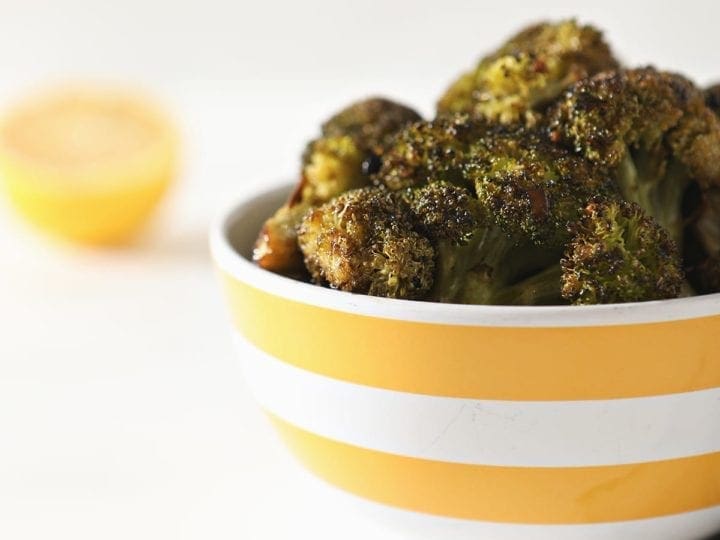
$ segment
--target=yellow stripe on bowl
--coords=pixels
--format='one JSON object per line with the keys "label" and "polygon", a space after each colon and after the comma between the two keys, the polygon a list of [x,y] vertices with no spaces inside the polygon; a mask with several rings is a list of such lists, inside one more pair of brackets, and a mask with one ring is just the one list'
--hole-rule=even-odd
{"label": "yellow stripe on bowl", "polygon": [[717,354],[717,342],[708,339],[709,335],[720,336],[720,315],[662,322],[629,324],[611,326],[527,327],[468,326],[405,321],[360,315],[311,305],[283,298],[246,284],[224,273],[235,325],[251,343],[274,357],[306,370],[342,380],[375,387],[429,395],[498,400],[581,400],[642,397],[700,390],[720,387],[720,365]]}
{"label": "yellow stripe on bowl", "polygon": [[566,524],[596,523],[650,518],[709,508],[720,504],[720,453],[657,462],[612,466],[560,468],[503,467],[459,464],[405,457],[361,448],[318,436],[270,415],[271,419],[287,445],[306,467],[327,481],[354,494],[382,503],[420,512],[450,517],[507,523]]}

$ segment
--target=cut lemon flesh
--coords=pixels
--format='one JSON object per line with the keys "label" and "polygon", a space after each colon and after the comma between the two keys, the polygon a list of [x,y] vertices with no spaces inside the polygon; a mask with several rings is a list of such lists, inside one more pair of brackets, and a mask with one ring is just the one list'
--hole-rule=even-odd
{"label": "cut lemon flesh", "polygon": [[177,137],[170,123],[156,107],[145,99],[129,93],[99,88],[65,88],[35,98],[14,108],[0,123],[0,171],[11,200],[22,214],[47,232],[80,242],[103,244],[124,242],[134,235],[151,214],[173,178],[176,166]]}

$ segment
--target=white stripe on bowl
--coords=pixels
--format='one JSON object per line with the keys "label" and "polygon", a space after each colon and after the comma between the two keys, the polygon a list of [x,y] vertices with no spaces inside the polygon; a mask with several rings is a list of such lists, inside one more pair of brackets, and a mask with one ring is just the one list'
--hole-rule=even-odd
{"label": "white stripe on bowl", "polygon": [[272,357],[252,346],[236,333],[250,387],[261,405],[270,412],[300,428],[331,439],[370,449],[417,458],[449,462],[503,466],[548,467],[598,466],[646,462],[684,457],[720,451],[720,388],[659,396],[623,399],[578,401],[503,401],[440,397],[387,390],[337,380],[295,367]]}

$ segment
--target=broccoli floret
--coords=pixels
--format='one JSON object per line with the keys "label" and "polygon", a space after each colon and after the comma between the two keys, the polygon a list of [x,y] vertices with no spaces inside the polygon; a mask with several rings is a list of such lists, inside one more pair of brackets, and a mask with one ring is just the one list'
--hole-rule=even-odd
{"label": "broccoli floret", "polygon": [[444,181],[434,181],[420,188],[410,188],[398,193],[408,203],[416,227],[420,233],[436,242],[447,242],[452,245],[466,245],[479,229],[482,217],[479,203],[468,190]]}
{"label": "broccoli floret", "polygon": [[308,144],[302,159],[304,184],[302,188],[301,200],[314,204],[321,204],[346,191],[370,184],[369,175],[379,168],[381,157],[389,146],[394,134],[409,123],[419,121],[420,117],[415,111],[397,103],[380,98],[371,98],[354,104],[334,115],[322,125],[322,136]]}
{"label": "broccoli floret", "polygon": [[346,191],[370,184],[370,175],[379,168],[382,155],[390,143],[392,135],[406,124],[420,119],[418,114],[405,106],[380,98],[371,98],[353,104],[333,116],[323,124],[321,136],[308,144],[302,158],[302,168],[299,183],[288,202],[266,221],[255,244],[253,258],[263,268],[288,275],[297,275],[303,268],[303,259],[298,246],[296,230],[303,215],[312,207],[321,204]]}
{"label": "broccoli floret", "polygon": [[368,185],[368,176],[363,174],[362,165],[366,155],[354,138],[347,135],[332,135],[319,138],[309,143],[303,155],[302,162],[302,178],[298,200],[308,206],[321,204],[346,191]]}
{"label": "broccoli floret", "polygon": [[362,173],[362,163],[365,158],[355,141],[349,136],[320,137],[309,144],[304,154],[301,179],[288,202],[277,210],[264,224],[254,247],[253,258],[262,267],[269,270],[291,276],[297,273],[302,266],[302,255],[298,249],[296,229],[302,217],[311,207],[331,199],[342,192],[365,185],[368,181],[368,177]]}
{"label": "broccoli floret", "polygon": [[[685,271],[689,282],[698,294],[720,293],[720,185],[702,185],[695,196],[699,203],[686,210],[685,218],[688,223],[685,230],[683,250],[684,254]],[[705,89],[705,98],[706,104],[716,115],[720,115],[720,83]],[[708,159],[718,159],[711,155]]]}
{"label": "broccoli floret", "polygon": [[494,128],[486,122],[471,120],[469,116],[461,114],[411,124],[398,132],[384,156],[382,165],[373,178],[374,184],[385,186],[392,190],[397,190],[412,186],[421,186],[438,178],[459,185],[468,185],[464,177],[464,168],[467,161],[468,153],[473,143]]}
{"label": "broccoli floret", "polygon": [[720,182],[720,122],[705,105],[703,94],[688,80],[678,75],[658,71],[652,68],[606,72],[580,81],[570,88],[548,114],[550,138],[556,142],[564,143],[591,161],[610,170],[624,198],[637,203],[666,229],[676,242],[681,242],[683,221],[682,210],[683,196],[691,182],[698,182],[705,187]]}
{"label": "broccoli floret", "polygon": [[304,216],[298,231],[299,245],[304,255],[306,265],[314,281],[340,290],[394,298],[416,299],[424,297],[432,288],[435,252],[429,240],[414,230],[413,215],[407,202],[398,194],[375,188],[363,188],[344,193],[326,204],[312,209]]}
{"label": "broccoli floret", "polygon": [[[520,227],[525,235],[544,240],[549,235],[564,235],[567,222],[577,216],[585,202],[592,196],[612,189],[608,175],[599,167],[550,142],[541,130],[514,125],[497,125],[482,119],[471,119],[468,115],[460,114],[412,124],[397,133],[394,144],[386,152],[381,169],[374,177],[374,183],[395,190],[411,186],[421,186],[438,179],[468,188],[477,194],[489,214],[496,214],[493,218],[503,223],[505,228]],[[553,243],[562,243],[562,238]]]}
{"label": "broccoli floret", "polygon": [[562,273],[562,296],[575,304],[617,303],[665,299],[678,297],[682,290],[684,279],[677,247],[665,231],[636,204],[619,200],[595,200],[585,207],[583,217],[574,225],[574,236],[567,246],[561,263]]}
{"label": "broccoli floret", "polygon": [[[541,131],[516,125],[493,125],[482,119],[471,119],[465,114],[414,124],[399,133],[394,146],[387,153],[383,167],[375,178],[376,182],[391,189],[410,185],[418,194],[431,189],[437,179],[448,181],[457,189],[470,191],[478,199],[474,203],[478,217],[478,231],[460,245],[437,247],[437,276],[432,298],[437,301],[484,303],[493,302],[495,290],[514,284],[518,279],[532,275],[559,260],[563,245],[568,238],[567,227],[580,216],[583,207],[592,196],[613,191],[612,183],[603,170],[569,151],[550,143]],[[473,276],[472,293],[462,293],[467,276]],[[481,283],[486,290],[480,294]]]}
{"label": "broccoli floret", "polygon": [[488,230],[482,248],[478,250],[483,256],[468,275],[468,284],[461,293],[461,301],[468,303],[495,304],[563,304],[560,294],[559,262],[561,250],[569,238],[569,227],[578,220],[587,201],[599,194],[613,194],[614,188],[604,170],[562,148],[551,144],[538,132],[524,127],[497,131],[475,143],[466,170],[466,176],[474,184]]}
{"label": "broccoli floret", "polygon": [[409,123],[421,120],[419,114],[411,108],[383,98],[370,98],[355,104],[339,112],[322,125],[322,137],[350,136],[358,144],[364,154],[380,157],[388,147],[394,134]]}
{"label": "broccoli floret", "polygon": [[[410,203],[417,229],[432,241],[436,253],[434,286],[427,299],[436,301],[477,304],[520,304],[524,305],[561,303],[559,268],[559,252],[546,245],[535,245],[525,240],[515,239],[490,221],[480,203],[466,188],[443,182],[432,182],[422,187],[408,189],[402,194]],[[541,269],[553,263],[556,268],[549,272]]]}
{"label": "broccoli floret", "polygon": [[527,128],[507,128],[498,128],[487,136],[478,139],[471,149],[465,169],[466,178],[472,183],[481,204],[490,219],[509,235],[528,239],[537,245],[555,247],[562,246],[567,239],[567,226],[578,219],[583,207],[593,196],[611,193],[614,189],[611,180],[604,170],[560,147],[550,143],[541,132]]}
{"label": "broccoli floret", "polygon": [[527,267],[526,259],[535,259],[537,265],[545,266],[553,259],[558,261],[559,253],[548,256],[548,252],[528,246],[516,246],[496,228],[488,229],[482,226],[483,215],[478,202],[467,189],[438,180],[421,187],[392,192],[379,188],[364,188],[348,192],[321,206],[313,209],[305,216],[299,231],[299,243],[314,281],[337,289],[393,298],[420,299],[448,302],[485,303],[548,303],[552,300],[561,301],[558,275],[544,288],[542,298],[531,286],[525,290],[507,285],[509,276],[519,271],[513,268],[513,257]]}
{"label": "broccoli floret", "polygon": [[428,183],[420,188],[409,188],[399,193],[409,203],[416,229],[431,240],[436,253],[435,262],[436,269],[433,288],[430,294],[430,299],[442,302],[458,301],[458,295],[464,284],[467,274],[483,255],[480,249],[487,232],[483,226],[483,216],[479,203],[470,191],[465,188],[442,181]]}
{"label": "broccoli floret", "polygon": [[409,123],[421,120],[415,111],[402,105],[380,98],[372,98],[357,103],[339,112],[322,125],[322,136],[308,144],[303,156],[303,174],[304,184],[302,188],[301,200],[314,204],[321,204],[346,191],[370,184],[369,175],[377,171],[383,155],[390,145],[394,134]]}
{"label": "broccoli floret", "polygon": [[482,59],[474,70],[464,74],[450,86],[438,103],[438,113],[442,114],[463,112],[505,123],[520,121],[533,125],[540,118],[543,108],[572,83],[601,71],[618,68],[618,64],[599,31],[591,26],[582,26],[572,19],[555,23],[541,23],[527,28],[511,38],[498,50]]}
{"label": "broccoli floret", "polygon": [[468,303],[532,304],[562,303],[560,296],[558,261],[563,247],[569,238],[568,228],[579,219],[584,205],[597,194],[610,194],[614,191],[610,179],[601,168],[561,148],[551,144],[538,132],[527,128],[500,129],[475,143],[466,170],[466,177],[473,182],[483,212],[488,232],[481,249],[482,257],[468,276],[468,285],[461,293],[461,301]]}
{"label": "broccoli floret", "polygon": [[297,246],[296,227],[308,209],[307,205],[287,203],[281,207],[269,218],[263,224],[253,249],[253,259],[260,267],[292,277],[297,278],[303,277],[306,273],[302,255]]}
{"label": "broccoli floret", "polygon": [[[454,256],[469,244],[480,229],[478,203],[467,189],[439,181],[422,187],[390,192],[382,188],[365,188],[348,192],[306,214],[299,231],[300,246],[305,256],[305,262],[315,281],[343,290],[397,298],[424,299],[435,294],[444,294],[454,276],[460,275],[456,267],[465,260]],[[453,284],[454,290],[458,290],[461,284]]]}

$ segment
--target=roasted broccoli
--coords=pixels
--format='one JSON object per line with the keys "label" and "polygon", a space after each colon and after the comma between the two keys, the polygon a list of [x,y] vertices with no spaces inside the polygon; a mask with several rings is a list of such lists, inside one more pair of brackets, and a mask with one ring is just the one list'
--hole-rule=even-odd
{"label": "roasted broccoli", "polygon": [[299,245],[304,255],[306,265],[314,281],[340,290],[394,298],[422,298],[430,291],[433,281],[435,252],[429,240],[416,231],[410,206],[400,195],[375,188],[363,188],[347,192],[324,204],[309,211],[302,221],[298,231]]}
{"label": "roasted broccoli", "polygon": [[485,232],[473,255],[473,267],[464,280],[469,284],[464,286],[459,298],[463,303],[560,303],[559,272],[548,268],[559,260],[559,253],[569,238],[568,227],[579,219],[583,207],[594,195],[613,193],[613,186],[603,170],[544,139],[538,131],[520,127],[495,129],[473,145],[464,170],[465,177],[473,186],[484,217]]}
{"label": "roasted broccoli", "polygon": [[540,131],[522,127],[516,128],[500,127],[474,143],[465,168],[465,176],[474,186],[477,196],[491,221],[499,226],[509,235],[525,238],[538,245],[556,247],[566,242],[568,225],[578,219],[583,207],[592,196],[611,193],[614,189],[610,178],[603,169],[548,141]]}
{"label": "roasted broccoli", "polygon": [[615,69],[618,65],[600,32],[591,26],[582,26],[572,19],[556,23],[543,23],[530,26],[511,38],[495,52],[483,58],[473,70],[463,75],[449,87],[438,103],[438,114],[463,112],[504,123],[522,121],[532,125],[541,117],[541,111],[567,87],[576,81],[604,70]]}
{"label": "roasted broccoli", "polygon": [[577,304],[596,304],[640,301],[678,297],[683,290],[684,276],[677,247],[664,230],[637,205],[620,200],[597,198],[586,206],[580,219],[570,226],[571,237],[566,243],[562,259],[525,278],[506,285],[499,283],[477,270],[468,273],[459,300],[465,303],[535,305],[570,303]]}
{"label": "roasted broccoli", "polygon": [[398,194],[409,203],[416,229],[432,242],[435,252],[435,267],[434,284],[429,297],[434,300],[447,302],[455,300],[464,283],[467,274],[482,257],[480,248],[487,231],[483,227],[484,215],[477,200],[468,189],[442,181],[428,183],[421,187],[406,189]]}
{"label": "roasted broccoli", "polygon": [[565,238],[567,224],[578,216],[582,207],[590,197],[613,189],[608,176],[603,169],[563,148],[551,143],[541,130],[515,125],[500,125],[460,114],[446,116],[430,121],[411,124],[397,134],[393,145],[387,150],[382,166],[373,179],[376,184],[395,190],[413,186],[422,186],[438,179],[468,188],[479,198],[487,220],[498,224],[507,234],[545,244],[560,245]]}
{"label": "roasted broccoli", "polygon": [[[476,303],[510,302],[513,293],[499,293],[520,280],[532,276],[558,261],[564,244],[568,238],[568,225],[578,219],[586,202],[596,194],[610,192],[613,187],[605,171],[569,151],[550,143],[540,131],[520,126],[491,125],[485,120],[472,120],[464,114],[410,125],[397,135],[395,145],[387,151],[383,166],[374,179],[382,187],[397,190],[410,205],[415,215],[416,229],[431,241],[435,250],[435,281],[429,298],[438,301]],[[544,294],[544,298],[560,300],[558,272],[542,292],[553,291],[554,295]]]}
{"label": "roasted broccoli", "polygon": [[427,122],[403,106],[379,98],[357,103],[323,123],[321,136],[309,144],[303,156],[301,180],[287,204],[266,222],[255,248],[255,258],[261,266],[340,290],[391,298],[474,304],[519,305],[596,304],[664,299],[720,291],[720,85],[702,91],[683,76],[649,68],[621,69],[598,29],[571,21],[538,24],[521,31],[454,83],[440,100],[437,117]]}
{"label": "roasted broccoli", "polygon": [[[690,208],[685,237],[685,265],[690,283],[698,293],[703,294],[720,292],[720,184],[703,188],[699,195],[700,203],[695,207]],[[716,84],[705,90],[706,105],[718,115],[720,115],[720,84]]]}
{"label": "roasted broccoli", "polygon": [[[465,115],[455,115],[410,125],[397,135],[395,145],[388,150],[382,168],[374,178],[376,183],[391,189],[399,189],[406,186],[430,186],[438,179],[466,188],[475,195],[483,229],[471,241],[438,260],[440,278],[432,298],[443,301],[455,301],[459,293],[469,302],[472,295],[460,292],[467,273],[476,268],[473,289],[476,296],[483,282],[489,288],[506,286],[518,277],[540,270],[554,258],[559,259],[559,251],[568,237],[567,226],[580,216],[583,207],[592,196],[613,191],[613,185],[604,170],[561,147],[552,144],[540,130],[521,126],[492,124],[483,119],[472,119]],[[490,298],[494,293],[488,292],[483,298]]]}
{"label": "roasted broccoli", "polygon": [[[426,299],[443,302],[510,304],[549,303],[560,301],[559,279],[549,280],[534,276],[536,288],[513,286],[520,278],[537,271],[559,258],[550,245],[534,245],[523,233],[509,234],[494,222],[487,210],[468,188],[441,181],[435,181],[416,188],[408,188],[398,193],[409,203],[416,229],[431,241],[435,251],[435,271],[433,288]],[[540,286],[543,279],[545,284],[540,297]]]}
{"label": "roasted broccoli", "polygon": [[595,200],[587,205],[581,219],[573,227],[574,236],[568,244],[561,263],[562,273],[562,296],[575,304],[615,303],[674,298],[680,295],[684,279],[677,247],[665,231],[636,204],[620,200]]}
{"label": "roasted broccoli", "polygon": [[671,233],[672,238],[679,243],[682,238],[683,217],[682,210],[683,197],[691,182],[698,182],[704,187],[720,183],[720,120],[706,107],[703,94],[691,82],[679,75],[657,71],[653,67],[604,73],[580,81],[570,88],[548,114],[549,132],[553,141],[567,145],[589,160],[611,171],[624,198],[637,203]]}
{"label": "roasted broccoli", "polygon": [[[542,301],[525,288],[509,286],[507,277],[513,267],[506,254],[512,251],[527,258],[528,253],[514,243],[496,228],[489,230],[483,226],[483,213],[477,200],[466,188],[439,181],[420,187],[391,192],[381,188],[364,188],[348,192],[323,205],[312,210],[305,216],[299,230],[299,243],[314,281],[342,290],[398,298],[477,303],[480,298],[486,303],[536,303]],[[559,275],[545,287],[544,299],[561,301]],[[533,257],[543,265],[549,259],[536,249]]]}
{"label": "roasted broccoli", "polygon": [[[418,121],[422,118],[412,109],[398,103],[381,98],[371,98],[359,102],[341,111],[322,124],[321,130],[323,137],[335,137],[348,136],[352,138],[367,157],[374,155],[380,158],[388,146],[395,133],[410,122]],[[369,164],[365,166],[373,168]]]}
{"label": "roasted broccoli", "polygon": [[289,201],[266,221],[256,242],[253,258],[263,268],[289,275],[298,275],[304,271],[303,259],[297,244],[296,229],[302,217],[311,207],[321,204],[346,191],[369,184],[369,175],[379,168],[381,158],[393,134],[406,124],[421,119],[416,112],[402,105],[380,98],[371,98],[354,104],[339,112],[323,124],[321,136],[308,144],[303,155],[300,181]]}
{"label": "roasted broccoli", "polygon": [[398,132],[385,154],[381,166],[373,178],[374,184],[385,186],[392,190],[396,190],[412,186],[421,186],[438,178],[459,185],[469,185],[464,176],[464,170],[471,146],[479,139],[486,135],[488,130],[494,130],[493,126],[487,122],[471,120],[468,115],[461,114],[438,118],[434,120],[410,124]]}
{"label": "roasted broccoli", "polygon": [[280,207],[272,216],[265,221],[255,242],[252,255],[255,262],[263,268],[298,279],[305,277],[305,268],[302,255],[297,246],[297,237],[296,228],[304,213],[308,210],[308,206],[298,203],[296,199],[291,198],[289,202]]}
{"label": "roasted broccoli", "polygon": [[559,281],[558,253],[569,239],[569,226],[577,221],[586,202],[597,193],[612,193],[612,186],[602,170],[543,139],[540,134],[528,129],[500,130],[476,146],[467,167],[467,175],[473,182],[476,193],[489,223],[490,231],[496,231],[496,236],[485,243],[499,256],[494,260],[487,255],[483,264],[468,275],[468,284],[461,293],[461,300],[466,303],[533,304],[561,303]]}

